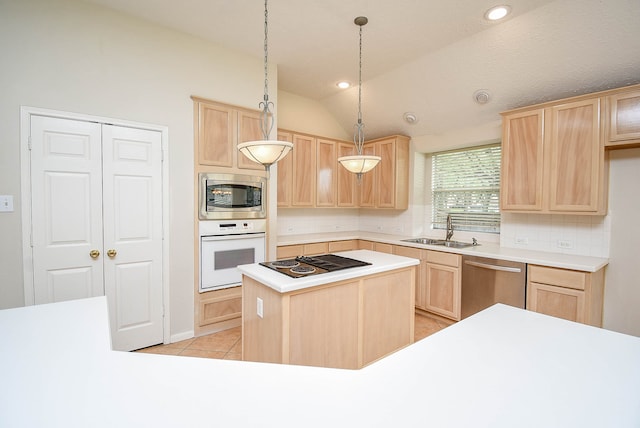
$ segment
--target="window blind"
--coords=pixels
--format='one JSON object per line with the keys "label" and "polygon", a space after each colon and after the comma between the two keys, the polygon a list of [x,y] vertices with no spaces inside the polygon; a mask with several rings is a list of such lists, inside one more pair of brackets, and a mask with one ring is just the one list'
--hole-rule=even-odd
{"label": "window blind", "polygon": [[499,195],[500,183],[501,144],[497,144],[432,154],[432,225],[434,229],[446,229],[446,218],[450,213],[455,230],[460,230],[499,233],[500,227]]}

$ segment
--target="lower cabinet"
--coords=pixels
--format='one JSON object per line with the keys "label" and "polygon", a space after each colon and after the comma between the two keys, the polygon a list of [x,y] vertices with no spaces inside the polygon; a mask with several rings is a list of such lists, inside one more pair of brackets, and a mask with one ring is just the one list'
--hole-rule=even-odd
{"label": "lower cabinet", "polygon": [[461,292],[461,262],[462,256],[457,254],[434,251],[427,251],[425,265],[425,282],[422,296],[421,307],[429,311],[454,320],[460,320]]}
{"label": "lower cabinet", "polygon": [[205,293],[199,294],[198,314],[198,323],[199,327],[207,326],[214,324],[237,319],[239,320],[242,314],[242,292],[241,287],[235,287],[216,291],[212,291]]}
{"label": "lower cabinet", "polygon": [[548,315],[594,326],[601,327],[602,323],[602,313],[604,289],[604,268],[594,273],[546,267],[534,265],[528,265],[527,294],[527,309]]}
{"label": "lower cabinet", "polygon": [[278,260],[283,259],[294,258],[301,255],[310,256],[336,252],[347,251],[359,249],[357,240],[343,240],[339,241],[335,241],[301,244],[281,246],[277,246],[277,253],[276,257]]}
{"label": "lower cabinet", "polygon": [[[243,280],[243,360],[350,369],[358,369],[414,342],[414,300],[412,287],[415,272],[412,266],[286,293],[279,293],[255,280],[245,276]],[[257,299],[262,301],[262,316],[257,315]]]}

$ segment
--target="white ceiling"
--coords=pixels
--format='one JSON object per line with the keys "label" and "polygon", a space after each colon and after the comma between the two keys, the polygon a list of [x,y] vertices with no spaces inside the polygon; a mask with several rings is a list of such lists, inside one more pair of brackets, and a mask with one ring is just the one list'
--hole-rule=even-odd
{"label": "white ceiling", "polygon": [[[334,84],[343,78],[357,84],[358,50],[358,27],[352,22],[356,16],[365,15],[370,21],[363,29],[363,115],[367,139],[397,133],[413,136],[436,135],[499,120],[499,112],[511,108],[640,82],[640,0],[506,0],[513,14],[497,24],[483,20],[484,11],[500,0],[297,0],[270,0],[269,5],[269,62],[278,64],[278,89],[320,101],[350,134],[356,116],[357,88],[341,91]],[[260,0],[87,0],[195,35],[226,47],[259,57],[263,56],[264,3]],[[491,101],[484,105],[474,103],[473,92],[484,88],[491,93]],[[414,112],[420,120],[414,125],[405,124],[401,116],[408,111]]]}

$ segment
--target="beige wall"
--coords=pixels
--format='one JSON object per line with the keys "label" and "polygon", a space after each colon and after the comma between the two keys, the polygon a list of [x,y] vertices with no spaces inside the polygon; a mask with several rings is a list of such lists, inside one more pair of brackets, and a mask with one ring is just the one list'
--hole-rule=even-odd
{"label": "beige wall", "polygon": [[341,139],[348,141],[352,141],[352,135],[348,133],[340,126],[335,117],[330,114],[323,105],[314,100],[283,91],[278,91],[278,98],[277,114],[278,124],[280,128],[302,132],[329,138]]}
{"label": "beige wall", "polygon": [[263,96],[262,58],[252,58],[225,50],[193,37],[173,31],[90,4],[73,0],[23,0],[0,2],[0,124],[0,194],[14,195],[15,209],[14,213],[0,213],[0,305],[0,309],[24,305],[22,267],[19,132],[20,106],[30,106],[168,126],[169,132],[170,254],[170,296],[171,336],[183,335],[193,330],[194,211],[193,190],[193,108],[190,96],[195,95],[255,109]]}

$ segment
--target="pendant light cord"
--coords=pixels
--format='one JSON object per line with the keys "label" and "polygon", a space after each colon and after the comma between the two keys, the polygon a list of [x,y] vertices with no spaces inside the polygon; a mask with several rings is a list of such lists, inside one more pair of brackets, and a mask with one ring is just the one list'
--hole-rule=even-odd
{"label": "pendant light cord", "polygon": [[362,155],[364,142],[364,124],[362,120],[362,111],[361,107],[362,99],[362,32],[362,28],[367,22],[366,18],[360,17],[356,18],[355,22],[359,27],[359,65],[358,88],[358,111],[357,122],[354,126],[355,130],[353,140],[358,155]]}
{"label": "pendant light cord", "polygon": [[260,125],[264,140],[268,140],[274,125],[274,118],[271,109],[274,103],[269,101],[268,92],[268,8],[267,6],[268,0],[265,0],[264,23],[264,94],[263,101],[258,104],[261,109],[260,118]]}

